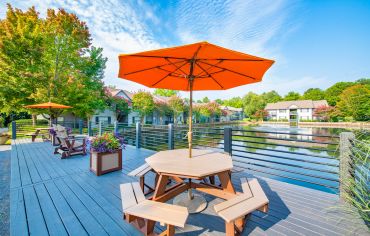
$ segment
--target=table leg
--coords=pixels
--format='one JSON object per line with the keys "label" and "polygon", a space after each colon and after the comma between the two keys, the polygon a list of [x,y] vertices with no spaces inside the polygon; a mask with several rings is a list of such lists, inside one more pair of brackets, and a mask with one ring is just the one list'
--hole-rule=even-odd
{"label": "table leg", "polygon": [[226,171],[219,173],[218,176],[221,183],[221,186],[223,190],[231,193],[236,193],[232,183],[231,180],[231,176],[229,171]]}
{"label": "table leg", "polygon": [[165,175],[159,174],[158,182],[157,182],[155,191],[153,196],[153,200],[156,201],[159,197],[165,193],[167,184],[169,177]]}

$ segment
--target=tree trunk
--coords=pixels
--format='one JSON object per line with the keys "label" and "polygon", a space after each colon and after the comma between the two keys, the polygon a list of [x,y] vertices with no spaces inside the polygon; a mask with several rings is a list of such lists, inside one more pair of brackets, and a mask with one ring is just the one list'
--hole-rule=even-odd
{"label": "tree trunk", "polygon": [[32,126],[35,127],[36,125],[36,118],[37,118],[36,114],[32,114]]}

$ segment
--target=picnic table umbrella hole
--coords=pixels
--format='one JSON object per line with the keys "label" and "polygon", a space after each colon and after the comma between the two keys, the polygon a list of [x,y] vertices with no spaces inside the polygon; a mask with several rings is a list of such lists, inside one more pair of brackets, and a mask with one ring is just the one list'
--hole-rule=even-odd
{"label": "picnic table umbrella hole", "polygon": [[[187,135],[188,139],[188,154],[190,159],[192,155],[192,119],[193,91],[208,90],[224,90],[261,81],[264,74],[275,61],[224,48],[207,42],[200,42],[176,47],[166,48],[131,54],[119,54],[119,72],[118,77],[144,85],[151,88],[156,88],[186,91],[190,91],[189,108],[189,130]],[[190,190],[189,192],[190,200],[194,199]]]}

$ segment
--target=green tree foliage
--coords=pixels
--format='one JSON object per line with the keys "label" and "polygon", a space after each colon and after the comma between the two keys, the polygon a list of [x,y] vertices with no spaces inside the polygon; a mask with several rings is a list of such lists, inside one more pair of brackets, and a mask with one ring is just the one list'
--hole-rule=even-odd
{"label": "green tree foliage", "polygon": [[115,96],[112,96],[112,94],[106,90],[106,98],[107,106],[108,106],[115,112],[117,121],[120,122],[124,122],[124,118],[130,111],[129,105],[127,100],[123,98]]}
{"label": "green tree foliage", "polygon": [[325,98],[330,106],[335,106],[340,99],[340,94],[347,88],[355,84],[352,82],[339,82],[330,87],[325,91]]}
{"label": "green tree foliage", "polygon": [[143,91],[139,91],[133,95],[132,102],[132,106],[133,110],[139,113],[141,119],[141,123],[143,123],[144,117],[147,115],[151,114],[155,108],[155,105],[153,97],[149,92]]}
{"label": "green tree foliage", "polygon": [[201,115],[205,117],[210,118],[211,122],[213,121],[215,117],[221,114],[221,111],[220,106],[218,103],[214,102],[208,102],[210,103],[200,105],[199,107],[199,111],[200,115]]}
{"label": "green tree foliage", "polygon": [[105,105],[103,85],[102,79],[104,74],[106,59],[102,55],[102,49],[91,47],[91,38],[86,24],[78,19],[76,15],[67,12],[62,9],[57,11],[48,9],[46,19],[41,19],[35,9],[31,8],[24,12],[18,9],[13,9],[9,4],[6,18],[0,21],[0,79],[3,86],[0,91],[2,107],[2,111],[9,112],[13,110],[20,110],[25,105],[51,100],[58,103],[69,105],[73,107],[70,111],[80,117],[85,117],[94,113],[96,109],[103,109]]}
{"label": "green tree foliage", "polygon": [[215,102],[221,105],[223,105],[224,101],[221,99],[216,99]]}
{"label": "green tree foliage", "polygon": [[5,19],[0,20],[0,110],[2,112],[9,113],[12,111],[19,111],[24,110],[23,105],[31,104],[36,102],[36,94],[39,87],[48,87],[48,78],[44,71],[45,63],[43,57],[44,44],[42,34],[43,30],[42,21],[39,16],[34,7],[31,8],[24,12],[18,9],[13,9],[8,3],[8,7]]}
{"label": "green tree foliage", "polygon": [[261,96],[252,92],[250,92],[244,96],[242,100],[243,100],[243,106],[244,114],[249,117],[253,116],[258,110],[264,109],[265,103],[265,102]]}
{"label": "green tree foliage", "polygon": [[202,100],[203,103],[209,103],[210,101],[211,100],[207,97],[204,97]]}
{"label": "green tree foliage", "polygon": [[307,90],[306,90],[303,95],[302,98],[304,100],[321,100],[325,99],[325,92],[318,88],[311,88]]}
{"label": "green tree foliage", "polygon": [[342,112],[344,116],[351,117],[357,120],[363,121],[366,120],[370,120],[370,89],[366,85],[358,84],[347,88],[341,93],[339,102],[337,104],[338,109]]}
{"label": "green tree foliage", "polygon": [[286,96],[285,95],[283,100],[285,101],[289,101],[300,100],[301,98],[300,94],[296,92],[290,91],[292,92],[289,92]]}
{"label": "green tree foliage", "polygon": [[282,98],[275,90],[271,90],[273,91],[263,93],[261,96],[262,96],[265,103],[265,104],[270,103],[274,103],[278,102],[282,100]]}
{"label": "green tree foliage", "polygon": [[173,114],[174,119],[174,123],[177,123],[177,118],[179,114],[185,111],[185,105],[183,99],[175,95],[174,96],[170,96],[172,97],[168,100],[168,105],[171,110]]}
{"label": "green tree foliage", "polygon": [[240,108],[244,107],[243,106],[243,101],[241,97],[234,97],[228,100],[225,100],[223,103],[223,105],[231,107]]}
{"label": "green tree foliage", "polygon": [[155,89],[154,94],[155,95],[167,97],[172,97],[170,96],[178,95],[178,91],[174,90],[164,89]]}
{"label": "green tree foliage", "polygon": [[164,124],[163,119],[164,116],[168,116],[172,115],[172,112],[170,108],[166,102],[158,101],[156,102],[155,103],[155,110],[157,111],[160,118],[160,124]]}

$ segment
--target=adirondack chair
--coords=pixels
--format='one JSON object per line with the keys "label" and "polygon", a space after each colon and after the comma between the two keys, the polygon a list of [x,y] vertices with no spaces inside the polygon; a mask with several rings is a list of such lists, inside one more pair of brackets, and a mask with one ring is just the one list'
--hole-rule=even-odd
{"label": "adirondack chair", "polygon": [[257,179],[253,178],[241,178],[243,193],[233,198],[221,203],[214,206],[216,213],[225,220],[225,227],[226,235],[229,236],[240,235],[244,228],[246,220],[250,213],[256,210],[267,213],[269,201],[266,196]]}
{"label": "adirondack chair", "polygon": [[60,144],[59,147],[55,148],[54,154],[60,153],[62,155],[61,157],[62,159],[74,155],[80,155],[78,154],[86,155],[86,143],[85,139],[77,140],[72,137],[69,137],[65,128],[61,126],[59,127],[57,126],[55,130],[57,135],[58,136],[56,136]]}
{"label": "adirondack chair", "polygon": [[184,227],[188,216],[187,208],[175,205],[147,200],[144,195],[139,183],[137,181],[132,183],[121,184],[120,186],[122,205],[124,215],[123,218],[134,226],[145,235],[157,235],[153,232],[156,221],[167,225],[166,230],[159,235],[173,236],[175,233],[175,226]]}

